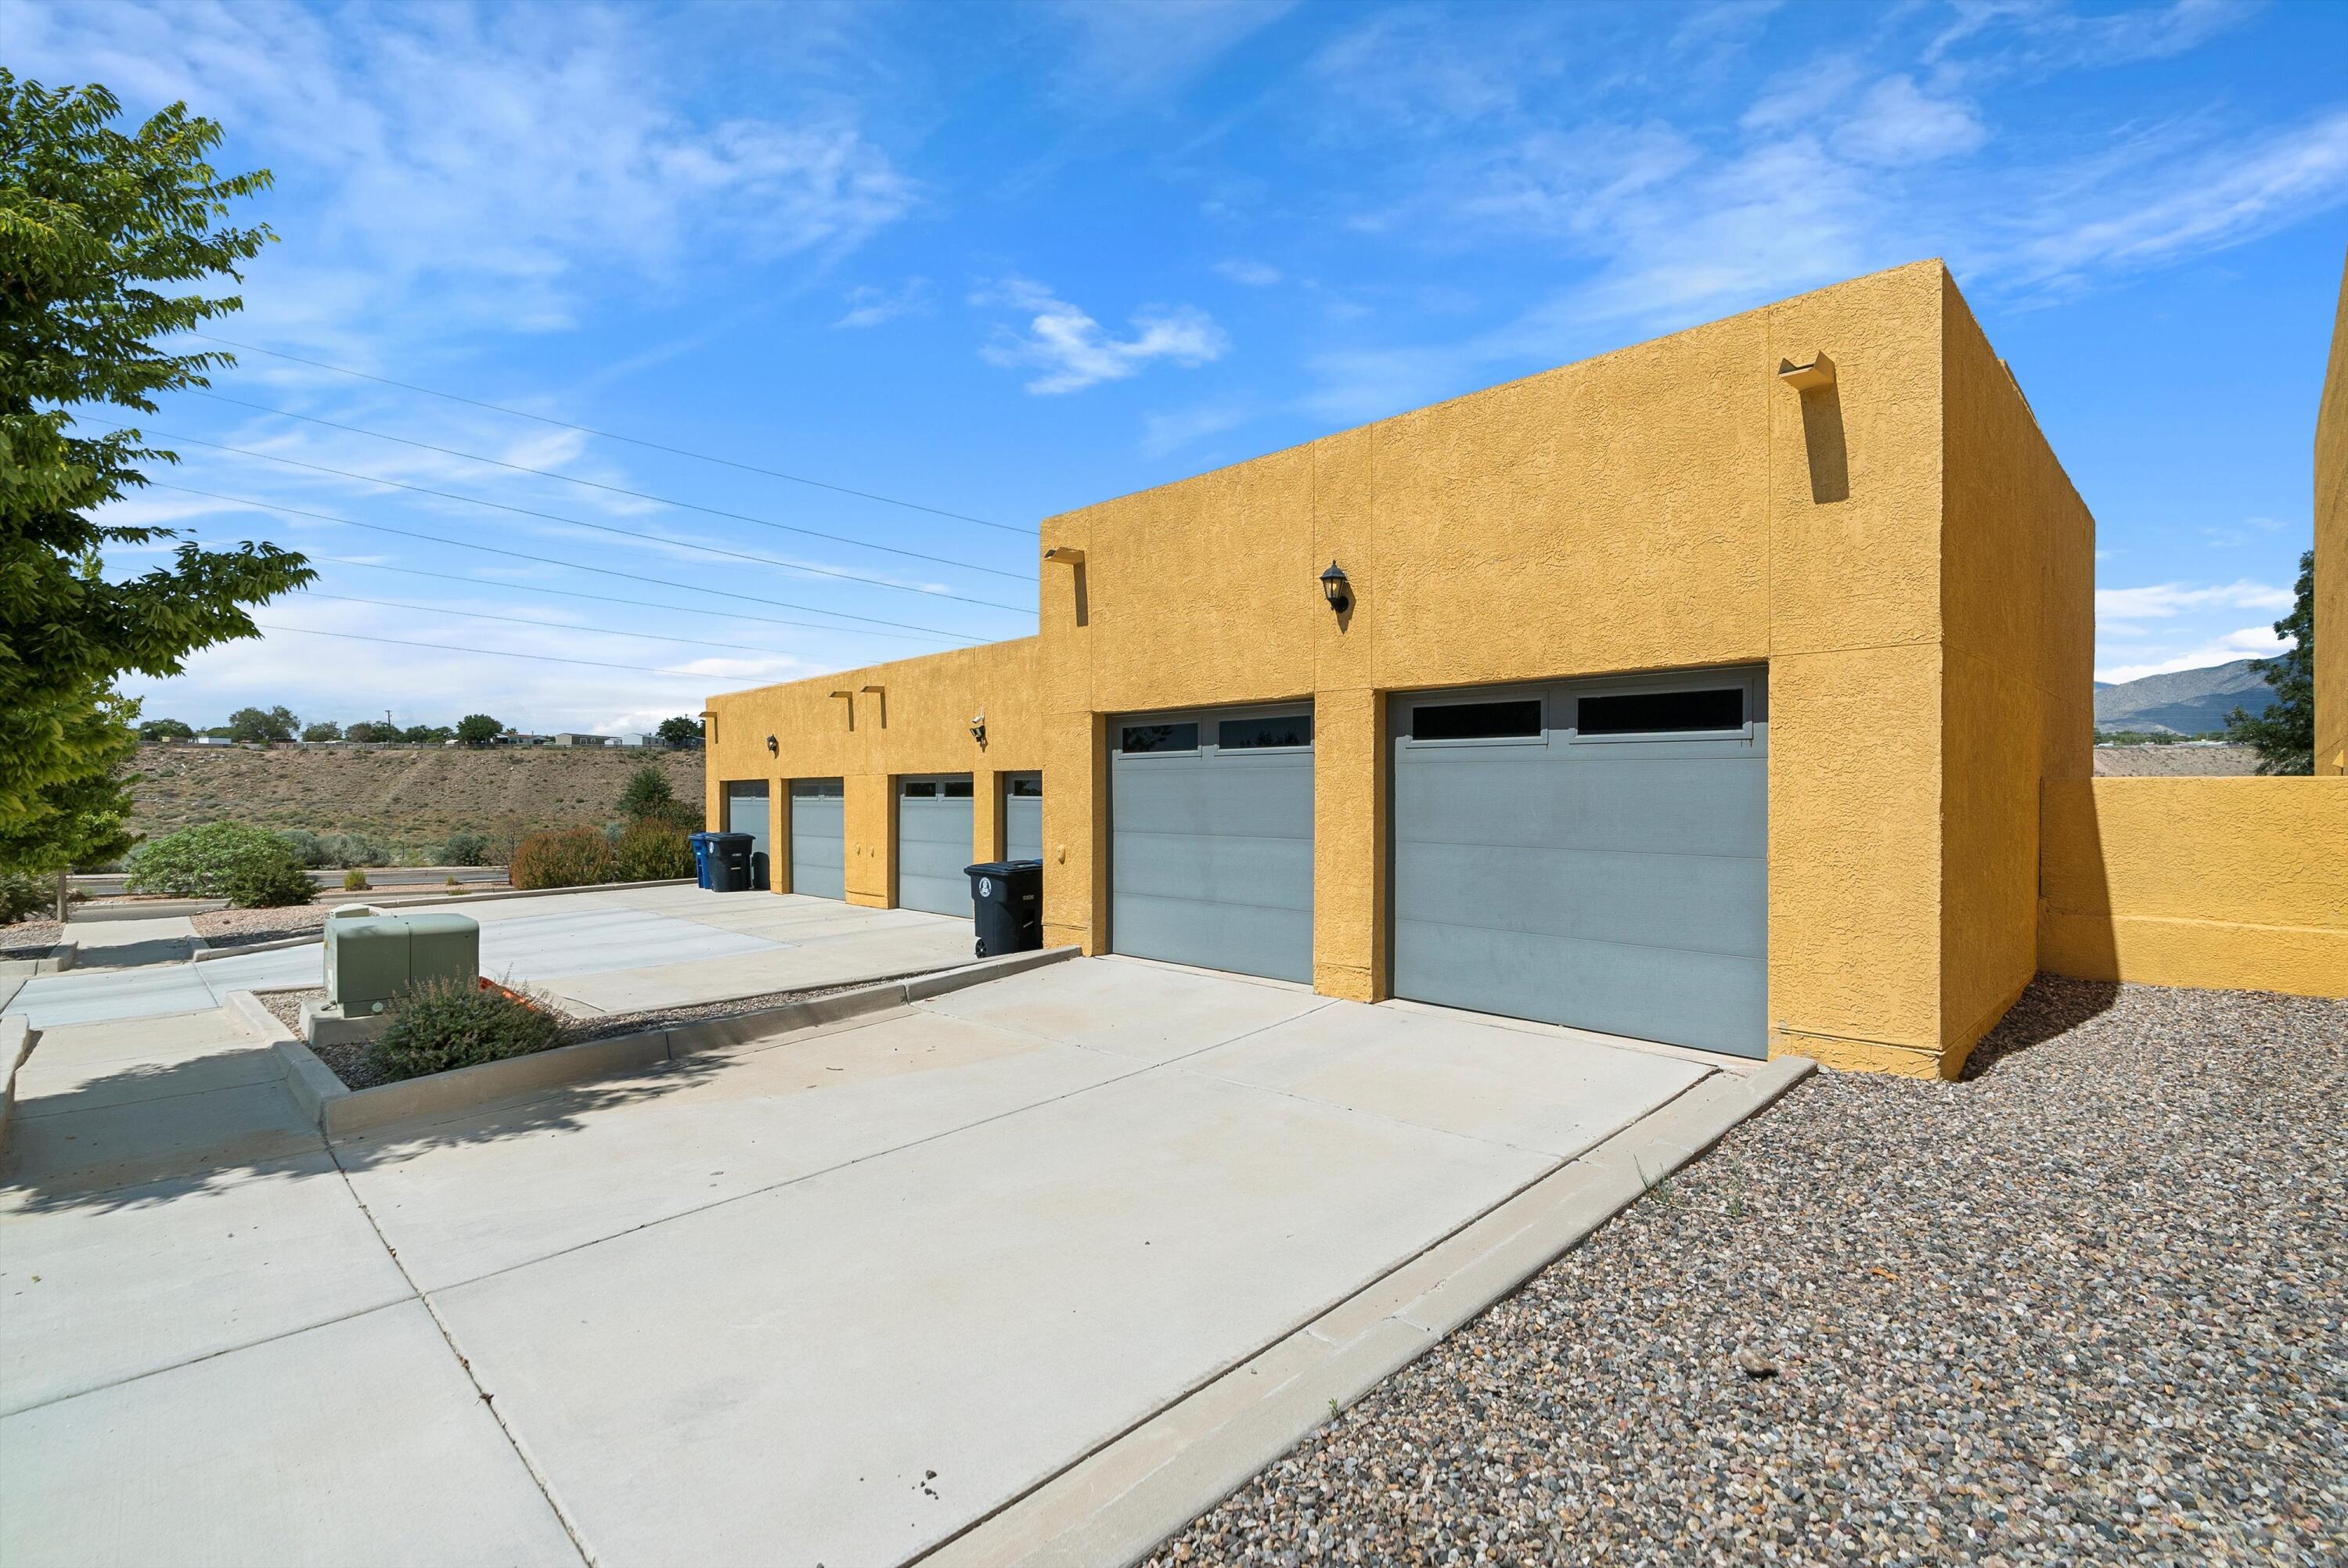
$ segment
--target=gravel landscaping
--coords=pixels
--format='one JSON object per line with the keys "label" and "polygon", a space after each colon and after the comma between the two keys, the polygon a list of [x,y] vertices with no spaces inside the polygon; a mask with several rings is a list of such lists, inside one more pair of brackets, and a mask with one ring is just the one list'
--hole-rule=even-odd
{"label": "gravel landscaping", "polygon": [[63,940],[63,925],[52,919],[29,919],[0,927],[0,959],[38,959],[46,958],[53,948]]}
{"label": "gravel landscaping", "polygon": [[2348,1549],[2348,1002],[2040,979],[1952,1084],[1824,1071],[1356,1405],[1158,1551],[1152,1563],[2340,1563]]}

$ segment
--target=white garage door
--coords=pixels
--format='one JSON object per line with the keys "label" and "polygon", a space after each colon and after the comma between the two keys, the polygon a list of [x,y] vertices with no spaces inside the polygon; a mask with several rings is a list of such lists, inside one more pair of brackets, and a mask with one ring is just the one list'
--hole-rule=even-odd
{"label": "white garage door", "polygon": [[794,893],[838,899],[844,898],[843,788],[841,779],[793,780],[789,798],[791,888]]}
{"label": "white garage door", "polygon": [[1284,708],[1131,717],[1110,724],[1111,843],[1110,946],[1119,953],[1306,982],[1312,979],[1313,861],[1313,720],[1309,703]]}
{"label": "white garage door", "polygon": [[897,900],[900,907],[968,917],[973,913],[967,867],[973,860],[973,798],[971,774],[901,778],[900,782],[898,808]]}
{"label": "white garage door", "polygon": [[1404,997],[1747,1056],[1766,1055],[1766,714],[1765,672],[1744,670],[1392,698],[1394,989]]}

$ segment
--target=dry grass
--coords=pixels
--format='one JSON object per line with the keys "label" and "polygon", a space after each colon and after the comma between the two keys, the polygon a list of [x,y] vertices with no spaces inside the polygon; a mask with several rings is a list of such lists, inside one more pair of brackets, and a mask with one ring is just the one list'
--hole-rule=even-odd
{"label": "dry grass", "polygon": [[133,830],[153,835],[220,820],[279,830],[364,834],[387,845],[403,862],[426,864],[452,832],[471,831],[496,836],[536,829],[602,825],[616,816],[616,802],[628,774],[649,759],[668,772],[679,799],[695,803],[703,797],[703,753],[625,750],[477,751],[438,747],[335,750],[147,746],[139,752]]}

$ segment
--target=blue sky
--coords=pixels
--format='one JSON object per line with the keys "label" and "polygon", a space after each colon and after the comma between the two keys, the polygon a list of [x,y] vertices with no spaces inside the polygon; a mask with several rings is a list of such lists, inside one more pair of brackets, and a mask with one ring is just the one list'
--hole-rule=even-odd
{"label": "blue sky", "polygon": [[[322,557],[321,591],[266,608],[267,638],[199,654],[180,679],[130,682],[149,712],[209,723],[243,702],[285,702],[305,717],[446,722],[478,710],[526,727],[633,730],[734,687],[1032,630],[1036,518],[1908,260],[1945,256],[2099,521],[2098,675],[2118,679],[2267,651],[2310,529],[2310,444],[2348,221],[2348,6],[2307,4],[1383,6],[1126,1],[1116,5],[408,6],[14,5],[7,56],[23,76],[108,84],[135,117],[178,97],[229,128],[221,166],[272,168],[277,186],[257,207],[282,238],[248,273],[245,313],[220,335],[298,358],[245,353],[238,368],[148,422],[186,461],[122,511],[214,541],[266,536]],[[305,359],[503,406],[514,415],[313,366]],[[927,512],[795,483],[781,473],[921,504]],[[413,645],[423,642],[592,662],[541,662]]]}

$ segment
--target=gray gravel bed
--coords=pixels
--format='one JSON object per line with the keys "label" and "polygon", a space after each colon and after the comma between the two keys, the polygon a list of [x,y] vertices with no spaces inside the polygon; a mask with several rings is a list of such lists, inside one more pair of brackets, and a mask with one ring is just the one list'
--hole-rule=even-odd
{"label": "gray gravel bed", "polygon": [[2348,1545],[2348,1002],[2040,979],[1953,1084],[1824,1071],[1333,1421],[1159,1549],[1151,1563],[2342,1563]]}

